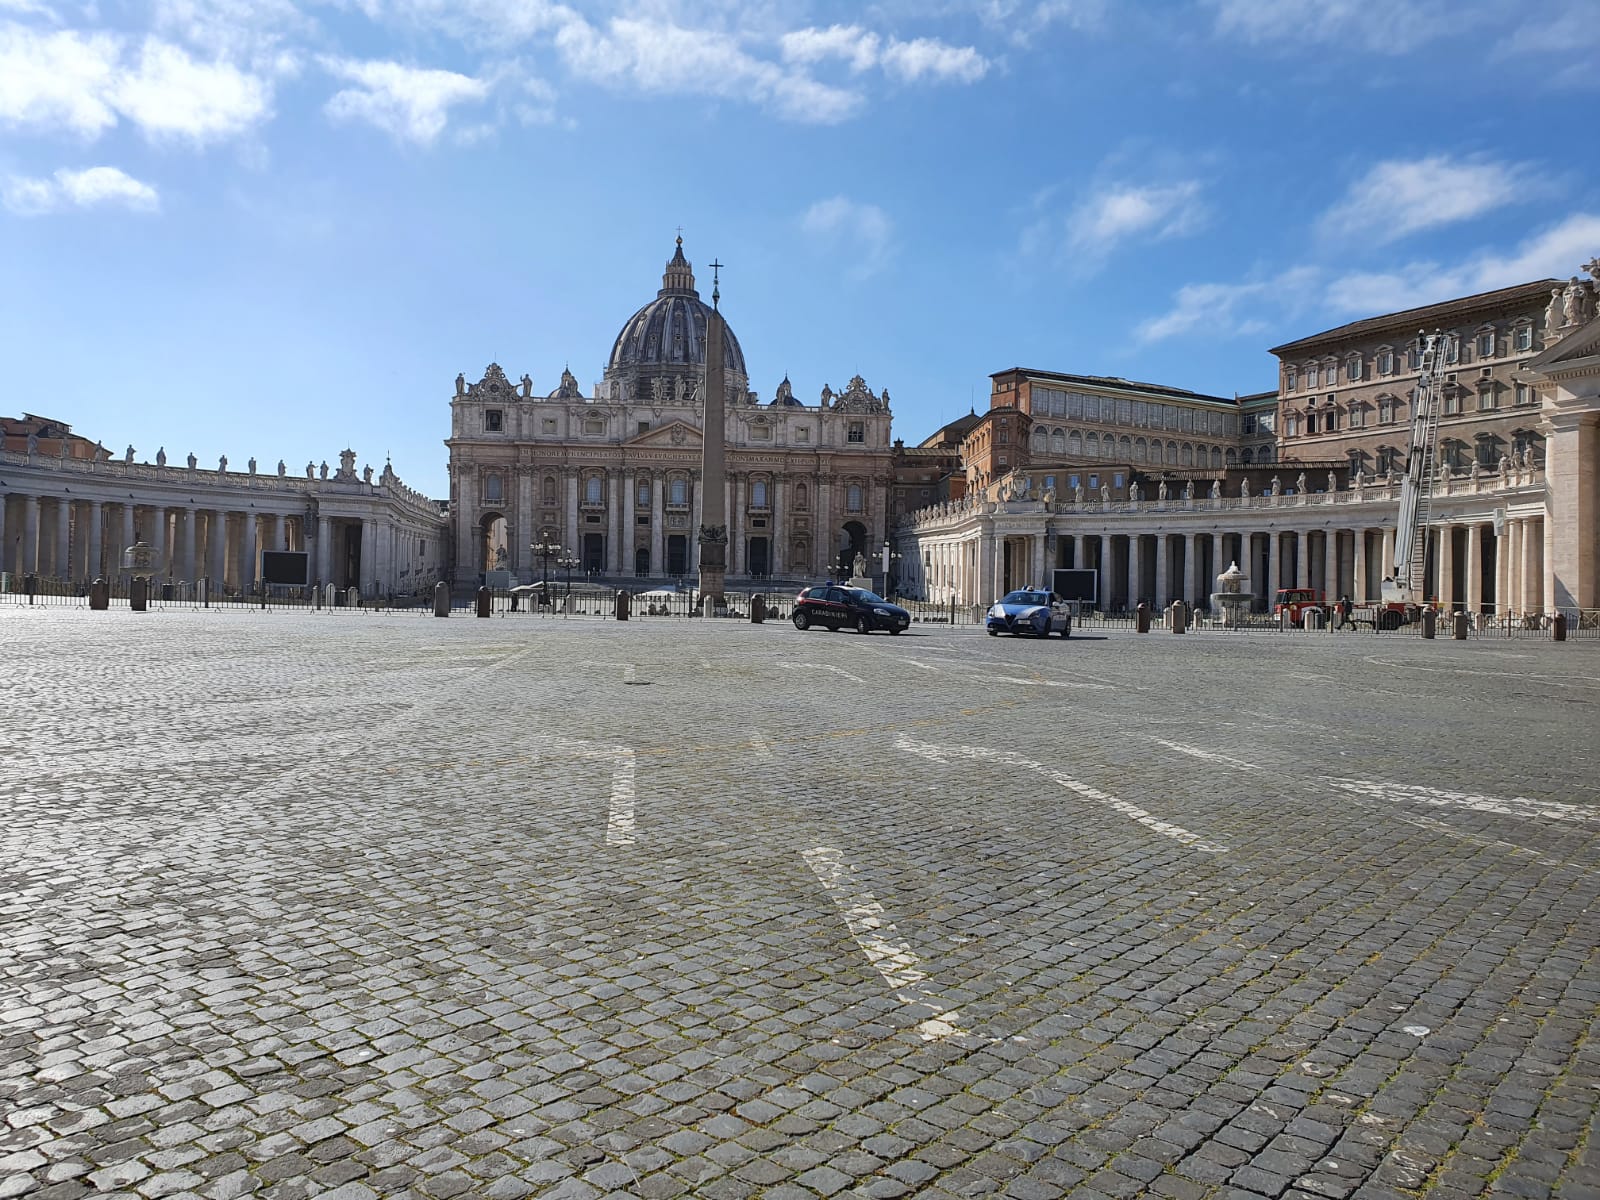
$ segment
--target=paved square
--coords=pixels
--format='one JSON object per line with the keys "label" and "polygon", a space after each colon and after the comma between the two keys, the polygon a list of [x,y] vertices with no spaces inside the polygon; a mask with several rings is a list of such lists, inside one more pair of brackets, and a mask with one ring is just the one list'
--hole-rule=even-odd
{"label": "paved square", "polygon": [[1338,636],[1114,635],[1037,643],[920,626],[898,638],[683,620],[433,619],[416,615],[37,611],[0,609],[7,720],[0,811],[0,1197],[743,1196],[1599,1197],[1596,849],[1600,834],[1600,645]]}

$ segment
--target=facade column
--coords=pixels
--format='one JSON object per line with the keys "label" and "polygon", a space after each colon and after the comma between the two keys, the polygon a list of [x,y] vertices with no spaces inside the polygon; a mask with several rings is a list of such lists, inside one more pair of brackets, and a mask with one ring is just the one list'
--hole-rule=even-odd
{"label": "facade column", "polygon": [[1470,521],[1466,526],[1466,541],[1464,565],[1465,580],[1464,598],[1457,598],[1464,603],[1464,611],[1476,614],[1483,610],[1482,581],[1482,550],[1484,525]]}
{"label": "facade column", "polygon": [[771,535],[769,542],[769,574],[775,578],[781,578],[787,567],[785,551],[787,518],[785,483],[786,477],[780,473],[775,473],[771,479],[769,500],[770,510],[769,524]]}
{"label": "facade column", "polygon": [[[98,501],[92,501],[89,507],[89,530],[87,572],[90,580],[103,576],[104,572],[103,545],[104,541],[104,517],[105,503]],[[3,531],[3,521],[0,521],[0,531]],[[3,506],[0,506],[0,515],[3,515]]]}
{"label": "facade column", "polygon": [[1507,537],[1506,592],[1507,611],[1521,613],[1524,590],[1522,576],[1523,552],[1522,542],[1525,532],[1521,519],[1507,519],[1506,524]]}
{"label": "facade column", "polygon": [[1381,540],[1381,574],[1380,579],[1391,578],[1395,565],[1395,548],[1396,532],[1394,528],[1386,526],[1382,529]]}
{"label": "facade column", "polygon": [[1302,589],[1310,588],[1310,533],[1306,531],[1298,531],[1293,535],[1295,540],[1295,586]]}
{"label": "facade column", "polygon": [[[1438,526],[1438,545],[1436,553],[1437,586],[1436,593],[1443,613],[1452,613],[1459,607],[1453,586],[1454,564],[1454,525],[1447,523]],[[1470,571],[1471,546],[1468,547],[1468,570]],[[1466,528],[1470,536],[1475,527],[1469,524]],[[1471,592],[1470,577],[1467,581],[1466,591]]]}
{"label": "facade column", "polygon": [[1542,611],[1544,604],[1537,581],[1539,577],[1538,552],[1539,542],[1536,538],[1539,523],[1533,518],[1526,518],[1518,524],[1522,525],[1521,547],[1521,588],[1518,599],[1524,612]]}
{"label": "facade column", "polygon": [[1353,580],[1353,599],[1355,603],[1363,603],[1369,599],[1369,588],[1366,545],[1367,532],[1365,528],[1358,528],[1353,531],[1354,535]]}
{"label": "facade column", "polygon": [[573,555],[586,564],[583,555],[582,535],[579,523],[578,471],[574,468],[565,468],[564,472],[567,492],[566,501],[565,531],[557,540],[563,540]]}
{"label": "facade column", "polygon": [[622,575],[630,577],[634,575],[636,568],[635,546],[637,523],[637,469],[630,464],[625,470],[623,478],[623,500],[621,511],[623,530],[619,552],[622,557]]}
{"label": "facade column", "polygon": [[664,494],[667,485],[664,473],[659,470],[651,470],[648,475],[651,491],[650,516],[650,568],[652,575],[665,576],[668,571],[665,557]]}
{"label": "facade column", "polygon": [[[812,491],[816,499],[816,520],[813,540],[813,572],[824,574],[829,578],[835,577],[836,570],[833,527],[830,517],[831,485],[827,477],[819,474],[812,478]],[[962,597],[966,602],[971,593],[966,591]],[[818,563],[825,564],[825,570],[819,570]],[[969,580],[969,585],[975,585],[975,580]]]}
{"label": "facade column", "polygon": [[1324,532],[1324,556],[1323,589],[1325,601],[1332,602],[1343,594],[1340,587],[1339,566],[1339,531],[1331,527]]}
{"label": "facade column", "polygon": [[531,550],[534,540],[533,469],[526,465],[517,467],[517,500],[516,519],[512,532],[513,550],[512,557],[517,580],[524,583],[532,581],[534,565]]}
{"label": "facade column", "polygon": [[1158,612],[1169,603],[1168,588],[1169,562],[1171,545],[1168,535],[1164,532],[1156,532],[1155,537],[1155,551],[1154,607]]}
{"label": "facade column", "polygon": [[729,515],[729,541],[727,559],[727,574],[731,576],[748,574],[748,567],[745,543],[745,517],[747,502],[748,474],[743,472],[728,474],[729,491],[732,509]]}
{"label": "facade column", "polygon": [[1192,532],[1183,535],[1184,556],[1183,585],[1182,598],[1191,611],[1196,607],[1198,599],[1196,592],[1196,587],[1198,568],[1198,535]]}
{"label": "facade column", "polygon": [[1265,599],[1269,616],[1279,586],[1278,582],[1281,571],[1281,565],[1279,561],[1280,545],[1280,533],[1270,530],[1267,534],[1267,565],[1265,593]]}

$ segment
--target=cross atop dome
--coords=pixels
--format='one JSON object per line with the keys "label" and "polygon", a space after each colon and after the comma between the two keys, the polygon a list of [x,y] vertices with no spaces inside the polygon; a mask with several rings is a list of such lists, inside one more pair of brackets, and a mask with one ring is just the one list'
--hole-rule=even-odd
{"label": "cross atop dome", "polygon": [[659,297],[676,293],[698,296],[691,264],[685,257],[682,248],[683,239],[680,233],[676,240],[675,254],[666,265]]}

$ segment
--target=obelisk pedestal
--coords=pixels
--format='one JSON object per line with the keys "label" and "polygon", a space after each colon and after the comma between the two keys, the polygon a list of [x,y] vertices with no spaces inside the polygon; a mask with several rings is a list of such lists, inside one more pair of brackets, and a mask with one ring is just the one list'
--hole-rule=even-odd
{"label": "obelisk pedestal", "polygon": [[723,357],[724,336],[721,317],[717,307],[719,288],[714,281],[712,310],[708,317],[704,406],[701,496],[702,522],[698,530],[699,560],[699,587],[703,605],[709,610],[723,608],[728,541],[725,465],[725,375]]}

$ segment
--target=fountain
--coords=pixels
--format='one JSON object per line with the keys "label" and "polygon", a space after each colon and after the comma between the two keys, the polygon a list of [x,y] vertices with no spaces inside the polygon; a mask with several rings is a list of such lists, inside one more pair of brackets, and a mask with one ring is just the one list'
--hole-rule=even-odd
{"label": "fountain", "polygon": [[1221,610],[1224,627],[1238,627],[1241,613],[1248,613],[1255,597],[1243,589],[1248,577],[1240,570],[1236,561],[1218,575],[1216,580],[1219,590],[1209,595],[1213,611]]}

